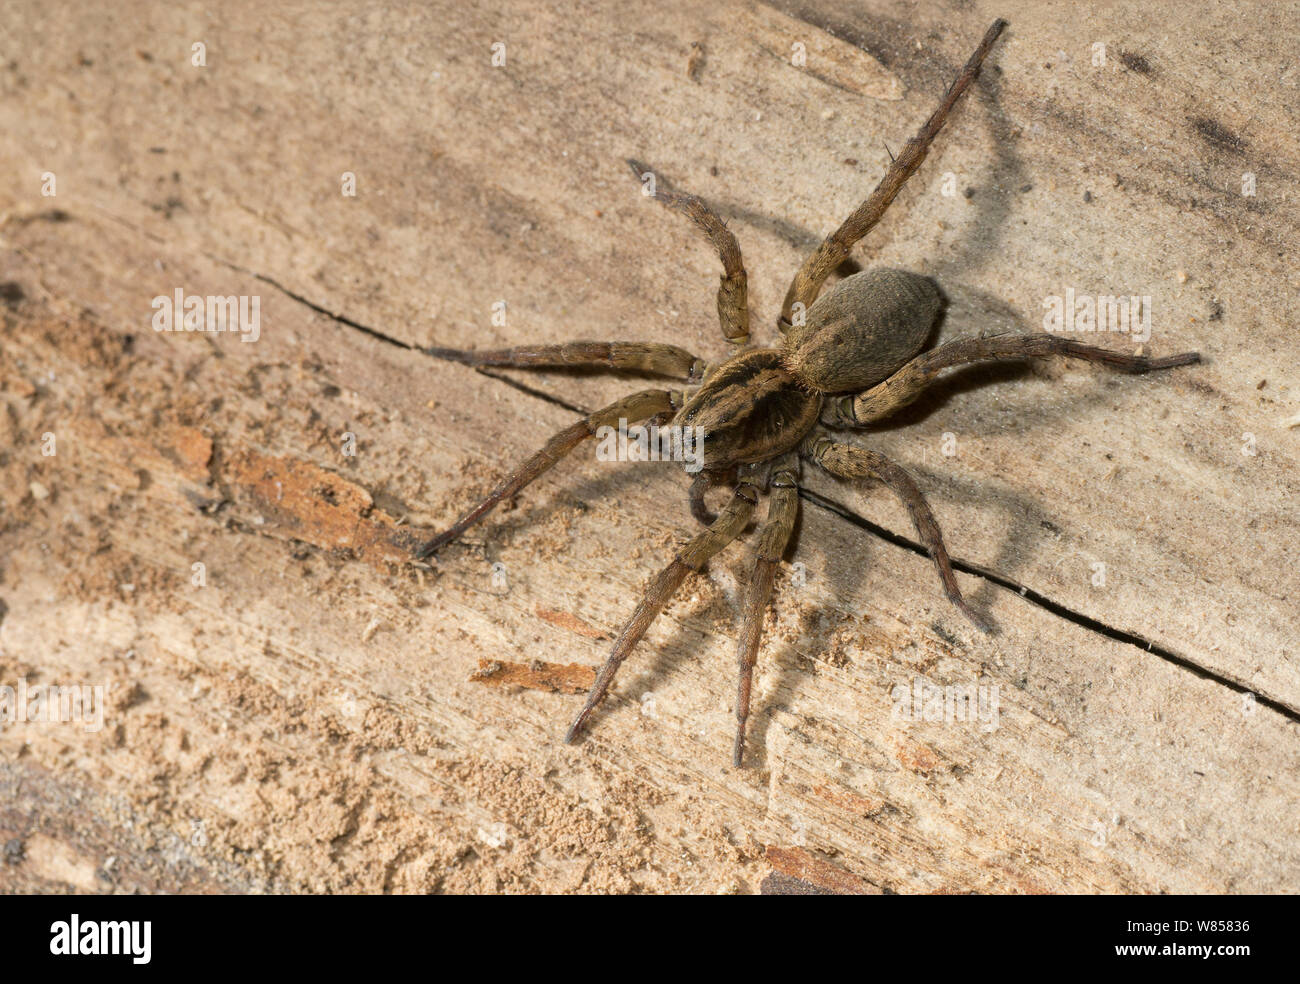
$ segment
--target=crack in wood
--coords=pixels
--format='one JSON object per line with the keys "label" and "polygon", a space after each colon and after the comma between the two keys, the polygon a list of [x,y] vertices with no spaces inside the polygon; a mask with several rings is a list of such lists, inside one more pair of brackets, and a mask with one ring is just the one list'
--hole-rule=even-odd
{"label": "crack in wood", "polygon": [[[1300,710],[1275,697],[1261,693],[1240,681],[1207,668],[1191,659],[1136,633],[1114,627],[1054,600],[1040,592],[988,568],[952,557],[954,568],[1015,594],[1053,616],[1114,641],[1133,646],[1202,679],[1216,683],[1238,694],[1251,696],[1257,703],[1282,715],[1293,722],[1300,723]],[[265,283],[292,299],[348,328],[359,331],[375,340],[425,355],[421,348],[334,312],[289,289],[269,276],[242,267],[210,254],[205,254],[213,261]],[[799,494],[802,499],[892,544],[924,557],[930,556],[921,544],[859,515],[846,506],[802,488]],[[530,396],[577,414],[591,412],[549,393],[505,376],[479,368],[475,371]]]}

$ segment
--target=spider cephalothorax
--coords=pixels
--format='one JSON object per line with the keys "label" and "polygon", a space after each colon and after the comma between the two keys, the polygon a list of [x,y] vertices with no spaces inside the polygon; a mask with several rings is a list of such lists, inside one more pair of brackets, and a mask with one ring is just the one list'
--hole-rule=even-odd
{"label": "spider cephalothorax", "polygon": [[816,425],[823,401],[822,393],[806,386],[798,375],[784,366],[782,351],[775,349],[746,349],[718,367],[672,419],[673,426],[697,428],[703,435],[702,466],[711,472],[724,471],[742,465],[767,460],[790,450]]}
{"label": "spider cephalothorax", "polygon": [[[942,303],[936,285],[924,276],[891,269],[872,269],[845,278],[819,299],[822,283],[876,223],[923,160],[956,101],[970,85],[1006,22],[993,23],[938,107],[894,161],[872,194],[805,261],[787,292],[779,326],[785,338],[780,348],[745,348],[713,369],[685,349],[661,343],[585,342],[484,351],[432,348],[429,353],[468,364],[531,367],[577,366],[638,371],[684,379],[687,390],[646,389],[595,412],[562,431],[446,531],[424,545],[418,555],[426,558],[532,481],[603,426],[652,419],[704,432],[703,468],[690,488],[692,513],[709,527],[689,541],[654,581],[619,636],[566,740],[573,741],[610,687],[617,670],[683,580],[745,531],[760,496],[767,495],[767,514],[757,533],[756,560],[745,598],[737,652],[740,669],[734,763],[740,765],[764,611],[771,598],[776,570],[797,519],[800,463],[807,460],[839,478],[879,480],[900,497],[933,560],[948,598],[982,631],[992,626],[963,600],[935,517],[908,471],[878,452],[834,441],[818,432],[820,423],[850,429],[885,418],[915,399],[946,368],[983,361],[1065,354],[1135,373],[1197,362],[1196,352],[1156,359],[1090,346],[1045,333],[962,339],[922,352]],[[697,197],[658,188],[643,165],[629,161],[647,194],[689,217],[706,234],[725,267],[716,302],[725,339],[743,346],[749,339],[747,280],[738,242],[719,217]],[[704,491],[717,484],[734,487],[732,498],[717,515],[705,508]]]}

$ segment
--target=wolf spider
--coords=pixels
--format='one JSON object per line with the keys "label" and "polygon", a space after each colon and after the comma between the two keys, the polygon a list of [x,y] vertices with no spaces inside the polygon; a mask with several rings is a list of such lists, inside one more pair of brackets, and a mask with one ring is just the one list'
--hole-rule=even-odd
{"label": "wolf spider", "polygon": [[[544,473],[603,425],[650,420],[704,429],[705,464],[690,488],[691,513],[708,528],[693,538],[657,576],[620,633],[565,741],[573,742],[611,686],[617,670],[682,583],[746,529],[761,493],[769,496],[765,520],[758,529],[755,564],[744,602],[737,651],[740,670],[733,764],[742,765],[751,686],[765,610],[771,598],[776,570],[797,519],[801,460],[807,460],[840,479],[878,479],[902,500],[951,602],[983,632],[993,627],[962,598],[936,519],[911,474],[879,452],[834,441],[817,433],[818,424],[847,429],[882,420],[917,398],[946,369],[978,362],[1064,355],[1135,373],[1198,362],[1197,352],[1157,358],[1125,354],[1043,333],[960,339],[921,353],[940,309],[940,294],[930,279],[900,270],[874,269],[847,276],[818,298],[823,282],[876,223],[923,160],[956,102],[971,84],[1006,22],[999,18],[991,26],[938,107],[889,167],[874,191],[804,262],[785,296],[779,327],[784,337],[782,348],[750,347],[746,273],[737,240],[713,210],[698,197],[647,186],[644,191],[695,222],[717,252],[724,270],[716,302],[723,337],[742,349],[714,368],[684,349],[669,344],[589,341],[477,351],[430,348],[427,353],[474,366],[581,367],[636,371],[685,379],[688,390],[644,389],[597,411],[560,432],[447,530],[424,544],[417,556],[428,557]],[[716,515],[704,506],[705,489],[718,484],[735,486],[730,502]],[[645,167],[628,161],[644,183]]]}

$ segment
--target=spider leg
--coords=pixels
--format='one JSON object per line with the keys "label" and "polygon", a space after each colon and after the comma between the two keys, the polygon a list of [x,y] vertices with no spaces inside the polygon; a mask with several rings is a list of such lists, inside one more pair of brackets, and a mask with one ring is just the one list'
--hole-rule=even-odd
{"label": "spider leg", "polygon": [[501,501],[517,493],[560,461],[584,440],[595,435],[601,426],[617,426],[620,420],[639,421],[664,413],[669,413],[681,406],[685,396],[680,392],[652,389],[633,394],[587,416],[553,436],[544,447],[513,471],[483,500],[463,515],[452,527],[425,543],[415,555],[421,559],[428,557],[481,519]]}
{"label": "spider leg", "polygon": [[[651,197],[685,215],[703,231],[721,259],[724,270],[717,296],[717,307],[722,333],[727,340],[738,345],[744,345],[749,339],[749,314],[747,300],[747,276],[738,241],[719,216],[700,197],[660,188],[657,178],[645,164],[629,159],[628,163],[637,177],[643,181],[643,189],[652,191]],[[645,180],[646,175],[651,175],[652,183],[647,186]]]}
{"label": "spider leg", "polygon": [[926,158],[931,144],[943,127],[953,106],[977,76],[986,56],[1007,22],[998,18],[993,23],[938,107],[913,138],[909,140],[872,193],[805,261],[792,282],[783,304],[780,325],[783,330],[790,325],[794,303],[803,303],[805,311],[815,300],[826,277],[847,258],[852,247],[876,225],[905,183]]}
{"label": "spider leg", "polygon": [[561,368],[591,368],[634,371],[698,382],[702,380],[707,368],[704,360],[679,347],[662,343],[574,341],[566,343],[547,345],[527,345],[502,349],[480,350],[463,350],[435,347],[421,349],[426,354],[472,366],[496,366],[526,368],[556,367]]}
{"label": "spider leg", "polygon": [[565,743],[572,743],[584,728],[589,717],[606,694],[620,666],[691,571],[698,572],[708,560],[739,536],[748,523],[757,499],[757,487],[749,481],[743,481],[737,487],[731,500],[708,529],[694,537],[656,577],[619,635],[606,662],[601,669],[584,705],[566,734]]}
{"label": "spider leg", "polygon": [[767,515],[758,535],[755,565],[746,595],[737,648],[737,656],[740,670],[736,708],[737,728],[733,753],[733,765],[742,766],[753,673],[757,660],[765,611],[771,598],[776,570],[790,537],[798,512],[798,458],[790,455],[780,461],[772,475]]}
{"label": "spider leg", "polygon": [[991,623],[967,604],[960,592],[938,524],[923,495],[910,474],[895,462],[878,452],[838,443],[819,436],[805,442],[803,453],[826,471],[840,478],[874,478],[888,486],[905,505],[921,542],[930,553],[949,600],[981,631],[988,633],[994,631]]}
{"label": "spider leg", "polygon": [[1006,360],[1055,355],[1072,356],[1123,371],[1141,373],[1199,362],[1199,352],[1187,352],[1160,358],[1131,355],[1100,347],[1087,345],[1046,332],[956,340],[917,356],[887,380],[858,394],[834,398],[828,402],[824,419],[832,426],[850,426],[866,424],[883,418],[912,402],[947,368],[988,360]]}
{"label": "spider leg", "polygon": [[705,501],[705,495],[713,483],[709,474],[701,471],[692,482],[689,491],[689,502],[692,515],[697,521],[706,526],[710,525],[717,520],[717,513],[709,509]]}
{"label": "spider leg", "polygon": [[688,499],[692,515],[701,525],[708,526],[716,520],[718,514],[707,506],[705,496],[710,488],[721,486],[732,486],[737,482],[738,470],[733,468],[709,471],[703,470],[697,473],[689,489]]}

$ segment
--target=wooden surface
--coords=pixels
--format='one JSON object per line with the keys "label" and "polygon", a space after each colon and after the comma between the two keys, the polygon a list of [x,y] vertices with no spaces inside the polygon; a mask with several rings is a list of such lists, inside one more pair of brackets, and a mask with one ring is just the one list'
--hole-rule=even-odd
{"label": "wooden surface", "polygon": [[[1296,572],[1300,454],[1296,239],[1300,213],[1300,25],[1287,5],[1183,6],[1156,21],[1145,3],[1087,11],[1035,5],[866,3],[787,6],[572,4],[346,6],[203,4],[8,4],[0,79],[0,275],[0,685],[82,683],[109,686],[103,731],[56,723],[0,724],[0,887],[13,891],[685,891],[1282,892],[1300,880],[1300,579]],[[746,251],[757,341],[770,343],[781,297],[801,258],[867,193],[996,15],[1012,24],[926,163],[854,258],[933,275],[950,301],[939,338],[1040,327],[1043,297],[1076,292],[1151,296],[1153,354],[1199,349],[1206,364],[1143,379],[1064,360],[963,372],[887,426],[853,437],[912,466],[938,514],[968,596],[1001,630],[982,638],[948,604],[891,495],[808,473],[796,548],[783,565],[759,665],[748,769],[730,767],[735,621],[752,554],[739,544],[690,581],[625,667],[588,740],[560,743],[582,688],[648,580],[692,527],[679,468],[572,457],[423,572],[404,562],[418,535],[445,524],[554,430],[639,385],[626,377],[472,371],[415,350],[589,338],[669,340],[715,360],[727,354],[712,311],[717,262],[681,219],[643,199],[623,160],[632,155],[718,206]],[[260,340],[150,330],[153,296],[260,295]],[[999,726],[898,720],[890,693],[919,676],[937,685],[998,685]]]}

